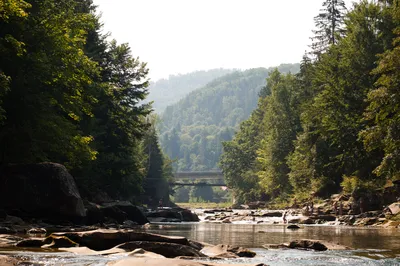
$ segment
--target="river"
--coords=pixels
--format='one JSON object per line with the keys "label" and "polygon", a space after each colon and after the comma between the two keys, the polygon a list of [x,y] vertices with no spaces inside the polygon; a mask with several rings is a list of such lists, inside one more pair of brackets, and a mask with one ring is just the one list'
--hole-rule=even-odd
{"label": "river", "polygon": [[[253,259],[236,259],[230,262],[237,263],[264,263],[271,266],[292,265],[400,265],[400,229],[371,228],[363,227],[323,226],[304,226],[297,230],[290,230],[283,225],[261,224],[221,224],[200,222],[202,223],[155,224],[148,228],[146,232],[168,235],[184,236],[193,240],[215,244],[230,244],[250,248],[259,254]],[[0,251],[0,254],[13,254],[28,261],[26,265],[70,265],[79,266],[83,265],[102,266],[112,259],[122,257],[118,255],[109,257],[91,256],[77,256],[67,253],[38,253],[30,251]],[[290,250],[268,250],[261,247],[265,244],[277,244],[303,238],[326,240],[343,245],[350,246],[354,250],[316,252],[312,251]]]}

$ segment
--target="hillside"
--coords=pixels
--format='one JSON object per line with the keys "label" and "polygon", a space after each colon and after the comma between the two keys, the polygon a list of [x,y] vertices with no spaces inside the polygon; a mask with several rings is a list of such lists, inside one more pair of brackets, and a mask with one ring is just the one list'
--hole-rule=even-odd
{"label": "hillside", "polygon": [[221,68],[217,69],[213,69],[206,71],[197,71],[186,74],[170,75],[168,79],[161,79],[155,82],[150,82],[149,88],[149,94],[145,102],[153,101],[153,109],[158,113],[162,113],[166,107],[175,103],[194,90],[204,86],[211,81],[217,78],[225,75],[236,70],[231,69],[226,69]]}
{"label": "hillside", "polygon": [[[175,166],[178,171],[197,171],[218,169],[218,161],[222,151],[222,141],[231,140],[234,133],[240,122],[248,118],[251,112],[256,108],[257,104],[259,91],[265,86],[265,81],[269,73],[274,68],[257,68],[244,71],[237,71],[216,79],[209,83],[205,86],[190,93],[176,104],[171,106],[168,106],[162,116],[162,124],[160,127],[160,133],[161,143],[165,151],[172,159],[176,160]],[[289,72],[296,73],[299,68],[299,64],[285,64],[278,67],[281,72]]]}

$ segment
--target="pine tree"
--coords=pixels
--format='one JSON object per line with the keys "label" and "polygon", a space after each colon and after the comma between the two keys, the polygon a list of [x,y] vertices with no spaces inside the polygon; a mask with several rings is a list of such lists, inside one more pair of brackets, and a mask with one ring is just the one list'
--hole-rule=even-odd
{"label": "pine tree", "polygon": [[343,35],[345,31],[343,26],[344,22],[344,17],[346,10],[345,4],[343,0],[327,0],[322,3],[323,8],[320,10],[320,14],[314,18],[316,28],[318,28],[312,32],[316,35],[310,39],[312,39],[313,43],[311,46],[312,50],[312,53],[318,57],[327,50],[327,48],[331,45],[337,44],[339,38]]}

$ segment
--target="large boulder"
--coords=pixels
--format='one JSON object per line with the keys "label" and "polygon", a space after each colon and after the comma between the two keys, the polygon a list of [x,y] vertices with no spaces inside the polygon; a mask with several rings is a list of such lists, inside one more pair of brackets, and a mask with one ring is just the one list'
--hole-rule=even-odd
{"label": "large boulder", "polygon": [[103,230],[99,229],[99,230],[80,232],[53,233],[52,236],[56,236],[58,237],[62,236],[66,237],[81,246],[85,246],[91,249],[96,250],[104,250],[109,249],[123,243],[135,241],[160,242],[173,243],[189,246],[196,247],[193,243],[186,238],[182,237],[164,236],[155,234],[151,234],[142,232],[137,232],[130,230]]}
{"label": "large boulder", "polygon": [[38,164],[10,165],[4,166],[0,169],[0,208],[4,209],[8,214],[13,214],[23,218],[28,217],[47,218],[53,220],[68,220],[76,222],[80,221],[87,215],[79,192],[74,179],[63,165],[55,163],[40,163]]}
{"label": "large boulder", "polygon": [[200,251],[190,246],[175,243],[161,242],[139,241],[134,241],[130,242],[124,243],[115,247],[118,248],[123,249],[127,251],[132,251],[136,249],[141,248],[147,251],[162,255],[168,258],[173,258],[181,256],[198,257],[206,257],[204,254],[200,253]]}
{"label": "large boulder", "polygon": [[126,225],[126,221],[130,221],[137,224],[141,225],[145,224],[149,222],[142,211],[138,207],[133,205],[129,202],[125,201],[119,201],[106,203],[102,205],[97,204],[85,201],[85,205],[87,214],[86,220],[86,224],[91,225],[99,223],[103,223],[107,221],[111,221]]}
{"label": "large boulder", "polygon": [[149,211],[146,215],[149,220],[152,221],[159,220],[153,218],[158,218],[163,217],[161,218],[179,219],[180,221],[189,222],[196,222],[200,221],[199,217],[194,213],[187,209],[179,208],[162,208],[164,209],[160,209],[150,212]]}

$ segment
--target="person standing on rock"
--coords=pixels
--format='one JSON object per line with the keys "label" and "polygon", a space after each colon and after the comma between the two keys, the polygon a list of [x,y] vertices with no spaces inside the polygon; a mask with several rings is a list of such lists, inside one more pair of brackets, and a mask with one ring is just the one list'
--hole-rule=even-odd
{"label": "person standing on rock", "polygon": [[287,223],[286,214],[287,216],[287,211],[285,211],[282,216],[283,222],[285,225]]}
{"label": "person standing on rock", "polygon": [[343,204],[341,200],[340,199],[339,208],[339,215],[342,216],[343,214]]}

